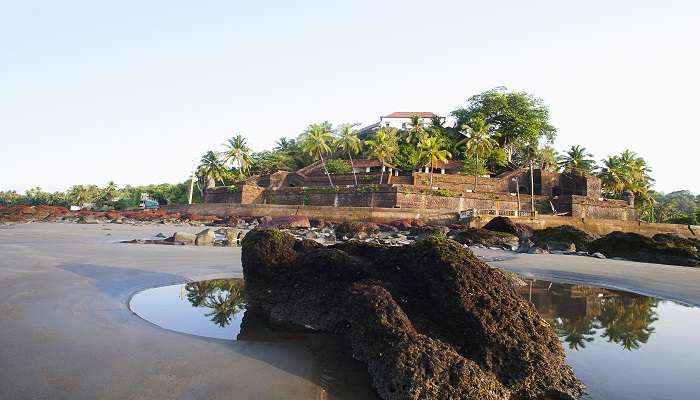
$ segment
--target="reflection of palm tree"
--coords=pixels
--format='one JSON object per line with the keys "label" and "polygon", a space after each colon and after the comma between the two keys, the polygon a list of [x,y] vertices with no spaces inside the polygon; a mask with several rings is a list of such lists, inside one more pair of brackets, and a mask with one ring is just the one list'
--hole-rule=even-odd
{"label": "reflection of palm tree", "polygon": [[607,337],[609,342],[613,342],[621,345],[627,350],[639,349],[640,345],[647,342],[654,330],[651,324],[657,320],[656,313],[654,309],[658,304],[657,300],[651,298],[641,297],[635,297],[631,298],[617,298],[611,301],[603,303],[601,315],[598,319],[601,328],[605,329],[602,337]]}
{"label": "reflection of palm tree", "polygon": [[211,317],[211,321],[222,327],[229,325],[233,316],[245,308],[245,302],[244,289],[242,281],[234,279],[217,279],[190,283],[186,284],[187,298],[193,307],[200,307],[209,308],[212,310],[204,315]]}
{"label": "reflection of palm tree", "polygon": [[586,344],[593,341],[595,332],[593,322],[592,320],[585,317],[585,314],[574,318],[558,318],[554,320],[552,324],[558,336],[568,343],[570,349],[577,350],[585,348]]}

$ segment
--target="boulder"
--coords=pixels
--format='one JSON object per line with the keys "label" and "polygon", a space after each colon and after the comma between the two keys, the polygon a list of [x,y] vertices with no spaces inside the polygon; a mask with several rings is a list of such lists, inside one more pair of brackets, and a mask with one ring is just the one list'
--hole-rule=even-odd
{"label": "boulder", "polygon": [[205,229],[197,234],[195,240],[195,245],[200,246],[209,246],[213,245],[216,238],[215,230],[211,229]]}
{"label": "boulder", "polygon": [[621,258],[635,261],[664,264],[696,267],[700,266],[700,254],[696,248],[682,244],[670,242],[658,242],[648,237],[634,233],[630,233],[615,231],[592,242],[589,246],[588,250],[592,252],[600,252],[608,258]]}
{"label": "boulder", "polygon": [[589,233],[570,225],[563,225],[561,226],[548,228],[536,231],[531,239],[536,246],[549,250],[564,251],[571,251],[573,243],[576,250],[587,251],[589,244],[598,237]]}
{"label": "boulder", "polygon": [[269,220],[259,225],[263,228],[293,229],[301,229],[310,228],[310,222],[307,217],[301,216],[291,215],[293,216],[276,217]]}
{"label": "boulder", "polygon": [[411,220],[403,219],[402,220],[398,220],[390,222],[389,225],[396,227],[398,230],[403,231],[409,231],[412,227],[413,226],[411,222]]}
{"label": "boulder", "polygon": [[298,241],[285,233],[268,229],[257,229],[250,232],[242,242],[242,258],[247,303],[268,313],[271,318],[345,336],[355,358],[366,364],[373,385],[380,397],[387,399],[575,399],[581,396],[583,388],[565,362],[565,353],[552,327],[538,315],[533,305],[520,297],[514,289],[513,281],[497,270],[491,268],[458,243],[442,237],[430,237],[407,246],[392,247],[358,241],[348,241],[326,248],[309,241]]}
{"label": "boulder", "polygon": [[98,224],[102,222],[93,215],[91,215],[87,214],[89,215],[84,215],[78,218],[77,223],[86,224]]}
{"label": "boulder", "polygon": [[446,237],[450,229],[445,226],[435,226],[425,225],[427,226],[416,227],[412,227],[410,231],[410,235],[416,236],[416,239],[420,240],[429,237],[435,236],[442,237]]}
{"label": "boulder", "polygon": [[335,226],[334,233],[338,240],[358,239],[362,240],[371,237],[376,237],[380,230],[376,224],[367,222],[343,222]]}
{"label": "boulder", "polygon": [[695,248],[696,250],[700,251],[700,240],[693,238],[686,238],[676,234],[670,233],[661,233],[653,236],[652,239],[657,242],[662,243],[667,243],[672,244],[678,246],[686,246],[691,248]]}
{"label": "boulder", "polygon": [[170,241],[180,243],[191,245],[195,243],[196,237],[196,235],[192,233],[186,232],[175,232],[171,238],[170,239],[169,237]]}
{"label": "boulder", "polygon": [[224,229],[225,245],[230,246],[237,246],[239,243],[239,237],[241,232],[237,229],[228,228],[230,229]]}
{"label": "boulder", "polygon": [[519,240],[517,236],[507,233],[493,231],[480,228],[471,228],[465,230],[453,232],[454,240],[462,244],[473,245],[479,244],[488,247],[497,247],[510,250],[513,248],[517,248],[519,244]]}
{"label": "boulder", "polygon": [[485,229],[498,232],[508,233],[516,236],[521,239],[529,238],[533,236],[535,230],[531,227],[523,224],[513,222],[510,218],[499,216],[494,218],[482,227]]}

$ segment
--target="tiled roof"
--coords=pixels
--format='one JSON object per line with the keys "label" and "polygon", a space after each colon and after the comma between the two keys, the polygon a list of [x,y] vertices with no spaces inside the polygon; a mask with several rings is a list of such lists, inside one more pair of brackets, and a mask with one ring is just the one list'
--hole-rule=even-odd
{"label": "tiled roof", "polygon": [[[444,168],[447,170],[457,170],[462,168],[463,164],[463,162],[455,160],[448,160],[447,163],[441,162],[443,161],[438,161],[434,164],[434,168]],[[430,166],[430,163],[427,163],[423,166]]]}
{"label": "tiled roof", "polygon": [[422,118],[426,118],[439,117],[438,115],[431,112],[394,112],[390,114],[382,117],[383,118],[409,118],[414,115],[417,115]]}

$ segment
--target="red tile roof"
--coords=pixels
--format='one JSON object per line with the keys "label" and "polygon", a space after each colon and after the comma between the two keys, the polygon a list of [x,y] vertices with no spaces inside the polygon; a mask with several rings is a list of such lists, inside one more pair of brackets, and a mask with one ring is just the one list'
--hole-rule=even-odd
{"label": "red tile roof", "polygon": [[426,118],[439,117],[438,115],[431,112],[394,112],[390,114],[382,117],[383,118],[409,118],[414,115],[417,115],[422,118]]}

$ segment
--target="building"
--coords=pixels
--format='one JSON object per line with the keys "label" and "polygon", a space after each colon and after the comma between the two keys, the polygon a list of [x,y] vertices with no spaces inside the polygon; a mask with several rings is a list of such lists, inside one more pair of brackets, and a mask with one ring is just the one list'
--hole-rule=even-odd
{"label": "building", "polygon": [[363,139],[375,132],[381,128],[393,128],[403,130],[410,126],[412,115],[418,115],[424,126],[431,126],[433,118],[439,118],[442,124],[447,119],[432,112],[424,112],[420,111],[416,112],[409,112],[403,111],[401,112],[394,112],[384,116],[379,116],[379,121],[370,125],[363,127],[358,131],[358,135]]}

